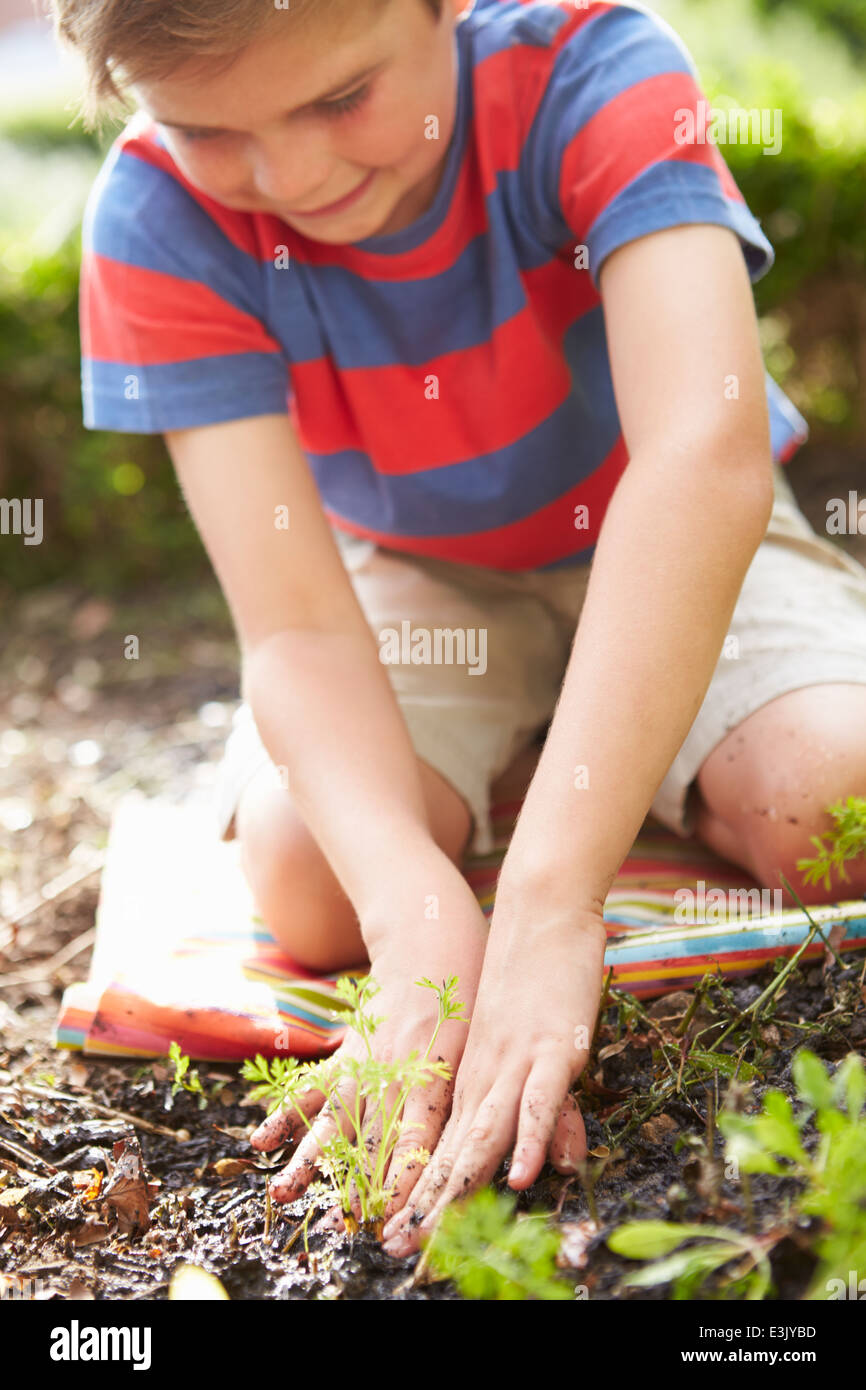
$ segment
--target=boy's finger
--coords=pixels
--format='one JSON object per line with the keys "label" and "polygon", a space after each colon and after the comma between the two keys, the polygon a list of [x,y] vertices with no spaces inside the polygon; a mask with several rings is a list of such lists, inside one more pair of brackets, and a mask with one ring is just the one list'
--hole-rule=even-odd
{"label": "boy's finger", "polygon": [[546,1057],[534,1063],[523,1088],[517,1125],[517,1134],[509,1175],[509,1187],[519,1190],[529,1187],[537,1178],[545,1161],[570,1084],[569,1060],[553,1057]]}
{"label": "boy's finger", "polygon": [[309,1120],[320,1111],[325,1099],[324,1093],[318,1091],[308,1091],[299,1096],[294,1104],[282,1107],[264,1120],[252,1134],[249,1141],[252,1147],[262,1151],[269,1151],[294,1139],[300,1131],[306,1131],[306,1127],[299,1113],[299,1108]]}
{"label": "boy's finger", "polygon": [[560,1113],[549,1151],[549,1161],[559,1173],[572,1174],[577,1171],[576,1166],[577,1162],[585,1158],[587,1149],[584,1122],[577,1102],[574,1096],[569,1093]]}
{"label": "boy's finger", "polygon": [[435,1078],[424,1088],[419,1088],[408,1097],[404,1110],[401,1132],[390,1159],[386,1185],[393,1185],[394,1189],[387,1206],[385,1216],[386,1223],[402,1208],[424,1172],[428,1160],[409,1156],[420,1148],[432,1154],[435,1150],[448,1119],[453,1088],[453,1082]]}
{"label": "boy's finger", "polygon": [[334,1091],[334,1109],[329,1105],[325,1106],[319,1118],[298,1146],[289,1164],[271,1181],[271,1194],[275,1201],[284,1202],[293,1200],[302,1193],[313,1179],[318,1169],[321,1150],[338,1131],[351,1134],[348,1118],[354,1107],[355,1086],[347,1086]]}

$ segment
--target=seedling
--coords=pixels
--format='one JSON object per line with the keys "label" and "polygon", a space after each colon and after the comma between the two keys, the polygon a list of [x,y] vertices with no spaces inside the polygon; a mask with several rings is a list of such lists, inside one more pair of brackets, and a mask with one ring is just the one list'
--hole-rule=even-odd
{"label": "seedling", "polygon": [[189,1071],[190,1057],[181,1053],[180,1045],[175,1041],[171,1041],[169,1052],[169,1058],[174,1064],[175,1069],[171,1092],[172,1099],[176,1096],[181,1089],[197,1096],[199,1109],[204,1109],[208,1101],[197,1070]]}
{"label": "seedling", "polygon": [[425,1249],[424,1260],[439,1279],[452,1278],[465,1298],[475,1300],[515,1301],[520,1300],[572,1300],[574,1291],[558,1276],[556,1261],[560,1238],[543,1213],[534,1213],[514,1218],[515,1197],[484,1187],[465,1201],[451,1205],[445,1209]]}
{"label": "seedling", "polygon": [[[797,1179],[802,1186],[784,1222],[764,1235],[744,1234],[730,1228],[657,1222],[634,1222],[620,1227],[607,1241],[612,1250],[633,1259],[663,1257],[622,1281],[625,1285],[645,1287],[672,1282],[674,1299],[692,1298],[714,1273],[736,1260],[730,1279],[722,1288],[722,1295],[761,1299],[772,1289],[768,1254],[781,1239],[799,1228],[801,1243],[803,1218],[817,1218],[819,1224],[812,1240],[819,1263],[806,1297],[820,1300],[847,1281],[850,1271],[866,1268],[866,1165],[862,1162],[866,1143],[866,1071],[860,1058],[849,1053],[832,1077],[816,1055],[804,1049],[794,1058],[793,1071],[797,1094],[803,1108],[796,1114],[788,1097],[778,1089],[766,1092],[760,1112],[748,1116],[729,1106],[718,1117],[718,1126],[727,1139],[726,1160],[742,1174],[767,1173]],[[804,1129],[813,1116],[820,1138],[811,1154],[804,1144]],[[679,1249],[693,1239],[703,1243]]]}
{"label": "seedling", "polygon": [[815,859],[802,858],[797,861],[797,869],[802,872],[805,884],[822,882],[825,889],[829,891],[831,887],[831,869],[835,868],[843,882],[849,881],[844,864],[866,852],[866,797],[849,796],[845,803],[839,802],[827,808],[836,822],[832,830],[819,836],[812,836],[811,841],[819,853]]}
{"label": "seedling", "polygon": [[337,1011],[363,1042],[365,1055],[361,1060],[338,1053],[323,1061],[299,1063],[295,1058],[267,1060],[259,1054],[241,1068],[244,1078],[258,1083],[251,1098],[269,1101],[268,1114],[282,1106],[291,1106],[310,1131],[315,1121],[307,1118],[300,1100],[306,1091],[321,1091],[326,1099],[326,1107],[342,1128],[322,1146],[320,1167],[340,1205],[348,1229],[355,1229],[354,1208],[359,1211],[363,1225],[380,1228],[391,1196],[401,1172],[411,1161],[426,1162],[430,1153],[419,1146],[406,1152],[397,1171],[388,1175],[396,1145],[409,1126],[403,1119],[404,1102],[415,1087],[426,1086],[432,1077],[449,1080],[452,1068],[430,1056],[444,1021],[465,1018],[464,1005],[456,999],[457,977],[452,976],[439,987],[426,978],[416,981],[417,986],[430,989],[438,996],[438,1018],[423,1057],[414,1050],[406,1059],[385,1063],[374,1056],[372,1040],[383,1019],[370,1014],[368,1006],[380,989],[370,975],[362,981],[343,976],[335,984],[341,1007]]}
{"label": "seedling", "polygon": [[[641,1221],[622,1225],[608,1239],[607,1243],[614,1252],[633,1259],[655,1258],[655,1262],[621,1280],[624,1286],[647,1288],[672,1281],[674,1300],[691,1299],[702,1289],[709,1276],[733,1260],[739,1260],[739,1265],[726,1290],[729,1296],[754,1300],[762,1299],[771,1286],[771,1276],[766,1239],[740,1233],[730,1228],[696,1224],[680,1224],[658,1221]],[[683,1250],[677,1248],[696,1238],[700,1242]]]}

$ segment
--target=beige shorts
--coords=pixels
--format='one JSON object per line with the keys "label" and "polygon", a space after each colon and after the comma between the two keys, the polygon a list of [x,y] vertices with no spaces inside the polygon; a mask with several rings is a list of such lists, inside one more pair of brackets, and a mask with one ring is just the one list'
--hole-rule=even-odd
{"label": "beige shorts", "polygon": [[[376,638],[417,754],[441,773],[461,794],[474,817],[472,852],[487,853],[492,847],[489,795],[491,783],[549,724],[560,691],[589,576],[589,563],[548,571],[509,572],[407,555],[334,531],[346,568]],[[835,543],[816,534],[799,509],[782,468],[774,464],[775,500],[768,530],[745,577],[723,649],[705,699],[649,810],[657,819],[683,837],[694,830],[690,791],[704,760],[731,729],[768,701],[800,687],[835,682],[866,683],[866,570]],[[244,785],[264,765],[273,766],[244,703],[235,714],[217,784],[217,815],[221,838],[234,837],[233,814]]]}

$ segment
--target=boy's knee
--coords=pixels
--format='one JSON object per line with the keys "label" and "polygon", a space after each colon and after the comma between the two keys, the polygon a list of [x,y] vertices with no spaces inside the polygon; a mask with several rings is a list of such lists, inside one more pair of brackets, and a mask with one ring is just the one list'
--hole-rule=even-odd
{"label": "boy's knee", "polygon": [[[829,832],[833,823],[821,798],[814,803],[810,802],[784,808],[781,819],[765,821],[753,834],[752,849],[761,885],[771,888],[783,888],[781,875],[785,876],[805,905],[817,905],[854,899],[866,894],[866,858],[861,856],[846,864],[847,881],[843,879],[835,868],[831,869],[829,889],[822,878],[815,882],[806,883],[803,878],[806,870],[798,867],[798,862],[818,858],[818,851],[811,838]],[[796,901],[785,893],[785,906],[794,906]]]}
{"label": "boy's knee", "polygon": [[298,964],[315,971],[327,972],[358,963],[361,940],[353,909],[308,828],[288,800],[288,794],[276,788],[251,786],[240,802],[235,818],[242,866],[261,918],[278,943]]}

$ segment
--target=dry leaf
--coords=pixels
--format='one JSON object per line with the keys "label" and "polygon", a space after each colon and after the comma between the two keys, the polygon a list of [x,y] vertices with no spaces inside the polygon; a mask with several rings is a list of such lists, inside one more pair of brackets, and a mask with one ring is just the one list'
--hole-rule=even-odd
{"label": "dry leaf", "polygon": [[31,1219],[31,1214],[23,1204],[28,1194],[28,1188],[21,1187],[17,1188],[8,1188],[0,1192],[0,1224],[11,1226],[19,1226],[28,1224]]}
{"label": "dry leaf", "polygon": [[89,1079],[90,1073],[90,1068],[79,1061],[76,1060],[69,1063],[67,1067],[67,1077],[70,1084],[77,1087],[85,1087]]}
{"label": "dry leaf", "polygon": [[70,1285],[66,1296],[69,1301],[77,1301],[94,1300],[95,1296],[92,1290],[88,1287],[79,1279],[75,1278]]}
{"label": "dry leaf", "polygon": [[625,1039],[615,1043],[610,1044],[601,1049],[597,1055],[599,1061],[603,1061],[609,1058],[620,1054],[628,1046],[629,1040]]}
{"label": "dry leaf", "polygon": [[234,1157],[228,1157],[217,1160],[213,1165],[213,1170],[219,1178],[232,1178],[248,1171],[256,1166],[252,1160],[246,1160]]}
{"label": "dry leaf", "polygon": [[72,1175],[75,1189],[81,1196],[83,1202],[95,1200],[99,1195],[102,1185],[103,1175],[99,1169],[93,1168],[74,1171]]}
{"label": "dry leaf", "polygon": [[97,1243],[105,1239],[112,1233],[113,1227],[107,1223],[94,1218],[89,1217],[76,1228],[71,1237],[73,1245],[77,1247]]}
{"label": "dry leaf", "polygon": [[139,1142],[133,1137],[114,1143],[113,1150],[114,1161],[111,1167],[110,1177],[103,1194],[106,1204],[117,1214],[119,1231],[122,1234],[137,1234],[146,1231],[150,1224],[149,1207],[158,1185],[147,1181]]}

